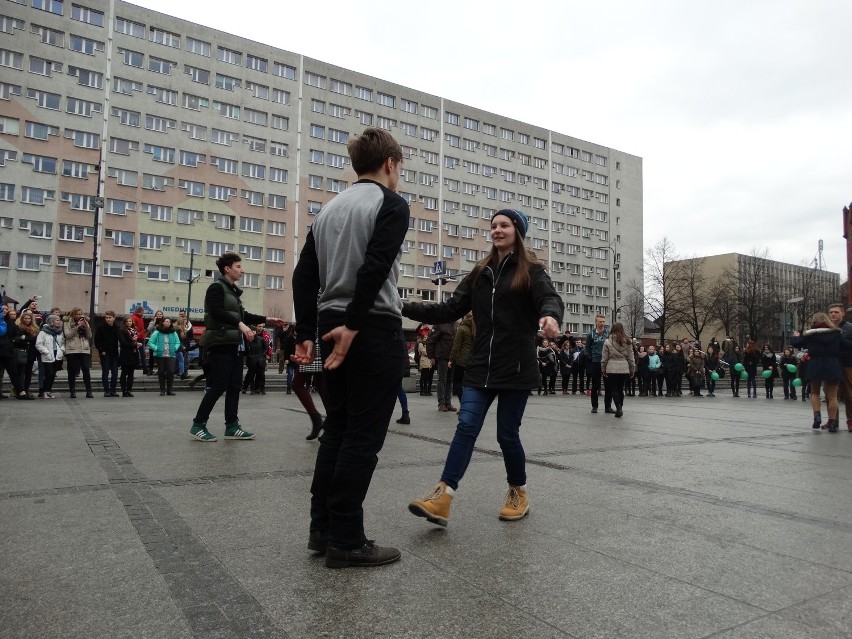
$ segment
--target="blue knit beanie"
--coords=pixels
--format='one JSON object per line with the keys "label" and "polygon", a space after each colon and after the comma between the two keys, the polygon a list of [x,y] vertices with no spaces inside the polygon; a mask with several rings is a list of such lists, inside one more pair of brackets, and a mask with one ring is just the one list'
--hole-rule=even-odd
{"label": "blue knit beanie", "polygon": [[512,222],[517,230],[520,234],[522,239],[525,237],[529,227],[529,221],[525,214],[518,210],[512,209],[502,209],[493,214],[492,219],[499,215],[507,216]]}

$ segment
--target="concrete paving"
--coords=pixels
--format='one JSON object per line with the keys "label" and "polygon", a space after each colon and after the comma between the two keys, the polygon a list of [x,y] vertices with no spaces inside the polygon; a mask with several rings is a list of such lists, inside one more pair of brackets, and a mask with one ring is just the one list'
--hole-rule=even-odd
{"label": "concrete paving", "polygon": [[[491,414],[455,500],[448,529],[435,527],[407,513],[406,502],[427,492],[439,477],[455,425],[455,414],[437,412],[435,397],[410,396],[412,425],[392,424],[365,506],[367,533],[379,543],[399,546],[403,560],[382,568],[330,570],[306,549],[310,481],[317,443],[303,439],[311,426],[295,395],[242,396],[241,423],[259,434],[256,442],[192,442],[186,434],[201,394],[182,390],[176,398],[141,392],[128,399],[86,398],[0,402],[0,637],[51,638],[397,637],[578,638],[607,637],[832,638],[852,636],[852,433],[812,432],[810,406],[799,401],[734,398],[721,391],[716,398],[627,398],[624,418],[589,413],[589,399],[581,395],[531,396],[521,432],[528,457],[530,516],[516,523],[496,518],[505,493],[505,475]],[[222,435],[221,403],[211,422],[212,432]]]}

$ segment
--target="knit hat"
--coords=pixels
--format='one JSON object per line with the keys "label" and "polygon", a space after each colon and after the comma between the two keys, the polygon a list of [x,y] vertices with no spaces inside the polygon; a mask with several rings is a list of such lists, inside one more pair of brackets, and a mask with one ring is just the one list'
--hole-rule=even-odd
{"label": "knit hat", "polygon": [[525,238],[529,225],[529,221],[525,214],[518,210],[512,209],[501,209],[492,215],[492,219],[498,215],[504,215],[510,219],[521,236],[521,238]]}
{"label": "knit hat", "polygon": [[61,320],[61,318],[57,315],[49,315],[46,320],[47,324],[51,324],[56,320]]}

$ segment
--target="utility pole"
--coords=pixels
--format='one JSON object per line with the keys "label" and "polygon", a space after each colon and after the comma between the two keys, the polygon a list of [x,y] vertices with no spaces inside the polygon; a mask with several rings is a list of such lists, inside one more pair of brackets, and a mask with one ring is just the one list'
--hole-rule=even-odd
{"label": "utility pole", "polygon": [[852,202],[848,206],[843,206],[843,236],[846,241],[847,255],[847,294],[850,305],[852,303]]}
{"label": "utility pole", "polygon": [[194,247],[190,253],[190,264],[188,278],[188,290],[186,312],[187,319],[191,318],[190,317],[191,297],[192,286],[194,278],[193,273],[194,251]]}

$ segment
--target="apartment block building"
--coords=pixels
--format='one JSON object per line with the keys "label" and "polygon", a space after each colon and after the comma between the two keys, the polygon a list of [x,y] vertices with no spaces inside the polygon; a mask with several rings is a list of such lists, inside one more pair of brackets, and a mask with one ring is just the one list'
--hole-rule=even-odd
{"label": "apartment block building", "polygon": [[450,296],[457,282],[489,249],[489,218],[502,207],[519,208],[531,218],[528,245],[547,266],[566,303],[565,327],[578,332],[590,326],[596,313],[612,314],[628,278],[642,279],[642,158],[477,108],[116,0],[4,0],[0,5],[0,282],[7,296],[24,299],[39,292],[51,306],[85,306],[94,291],[96,311],[128,312],[136,303],[171,312],[188,306],[193,317],[200,315],[204,289],[215,273],[215,257],[230,249],[243,254],[245,305],[271,314],[292,317],[291,276],[307,231],[322,206],[356,179],[346,152],[346,142],[368,126],[387,128],[402,145],[405,158],[399,190],[411,205],[410,229],[403,248],[400,294],[406,299],[439,300]]}

